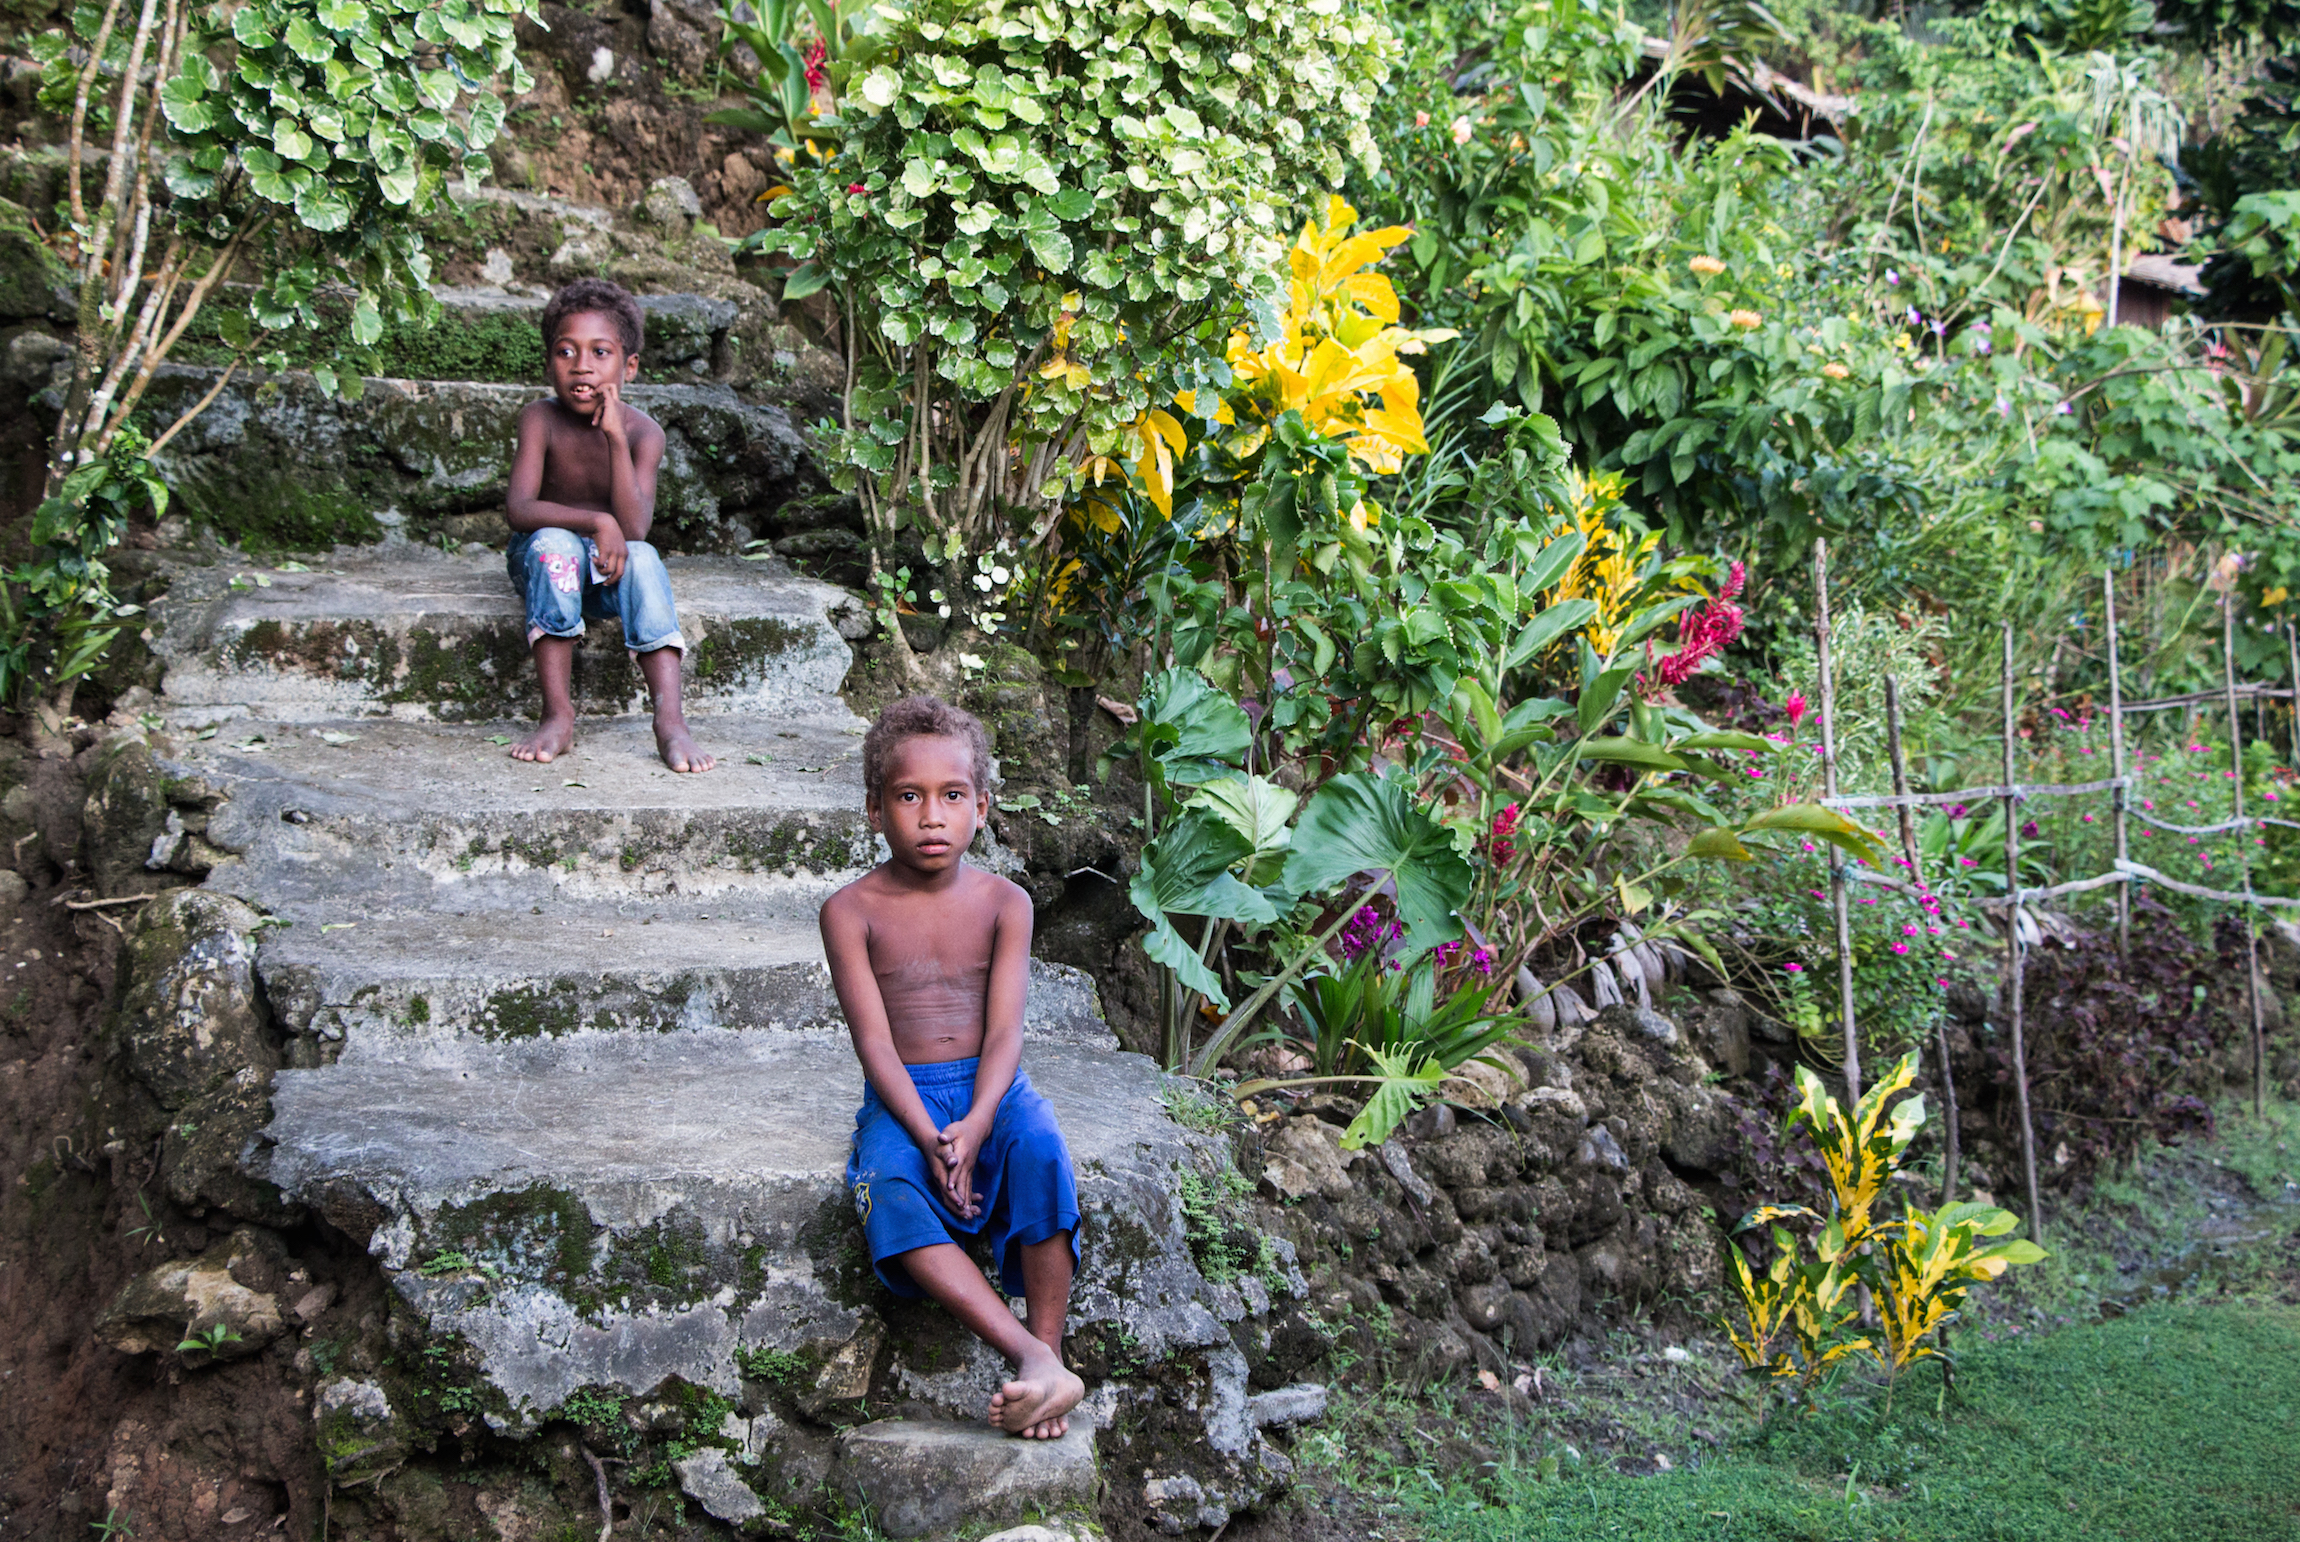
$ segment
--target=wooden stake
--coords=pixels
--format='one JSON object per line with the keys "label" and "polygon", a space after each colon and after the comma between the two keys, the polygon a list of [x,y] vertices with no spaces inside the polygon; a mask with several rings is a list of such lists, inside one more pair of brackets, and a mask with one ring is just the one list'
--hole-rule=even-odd
{"label": "wooden stake", "polygon": [[2016,719],[2013,626],[2008,620],[2003,627],[2002,660],[2002,697],[2005,848],[2007,867],[2007,976],[2005,993],[2009,1008],[2013,1068],[2021,1133],[2025,1184],[2029,1205],[2029,1236],[2041,1242],[2044,1234],[2024,1036],[2023,965],[2020,938],[2019,831],[2017,787],[2017,723]]}
{"label": "wooden stake", "polygon": [[[1844,874],[1845,858],[1840,849],[1830,847],[1831,888],[1837,948],[1840,997],[1844,1039],[1844,1070],[1849,1096],[1848,1107],[1859,1107],[1862,1081],[1855,1009],[1847,886]],[[1830,638],[1826,540],[1816,539],[1813,556],[1817,603],[1816,646],[1825,797],[1834,798],[1838,792],[1834,738],[1835,707],[1829,646]]]}
{"label": "wooden stake", "polygon": [[[1883,678],[1887,711],[1888,751],[1895,796],[1906,799],[1910,792],[1902,741],[1902,717],[1896,677],[1888,673]],[[1918,849],[1913,810],[1905,802],[1897,810],[1903,856],[1913,880],[1922,885],[1918,862]]]}
{"label": "wooden stake", "polygon": [[2294,765],[2300,768],[2300,629],[2287,621],[2285,628],[2287,640],[2289,664],[2287,682],[2294,693],[2291,699],[2292,719],[2292,745]]}
{"label": "wooden stake", "polygon": [[[2110,696],[2110,734],[2113,778],[2123,779],[2128,775],[2124,739],[2115,573],[2112,566],[2104,571],[2104,588]],[[2121,862],[2129,859],[2129,810],[2131,787],[2118,787],[2113,794],[2115,858]],[[2130,884],[2116,885],[2117,922],[2120,957],[2129,963],[2131,906]]]}
{"label": "wooden stake", "polygon": [[[1953,1203],[1960,1164],[1961,1144],[1958,1107],[1947,1025],[1945,1010],[1936,1022],[1944,1123],[1944,1162],[1941,1204]],[[1896,678],[1889,673],[1884,677],[1887,711],[1888,747],[1895,797],[1906,798],[1911,794],[1903,746],[1901,706]],[[1901,839],[1910,877],[1919,894],[1926,892],[1912,807],[1905,803],[1898,810]]]}
{"label": "wooden stake", "polygon": [[[2252,894],[2251,857],[2253,834],[2241,826],[2236,832],[2240,845],[2243,888],[2247,901],[2245,909],[2247,986],[2250,1011],[2256,1117],[2264,1117],[2267,1074],[2263,1006],[2260,991],[2257,928],[2257,907],[2250,903]],[[2239,819],[2244,818],[2244,767],[2240,709],[2236,695],[2233,646],[2235,592],[2232,585],[2222,599],[2224,682],[2231,740],[2231,763],[2232,814]]]}

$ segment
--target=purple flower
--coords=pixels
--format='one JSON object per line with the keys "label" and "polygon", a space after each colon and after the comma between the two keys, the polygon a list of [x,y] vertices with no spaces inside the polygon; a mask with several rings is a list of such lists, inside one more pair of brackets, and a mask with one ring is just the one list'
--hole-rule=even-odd
{"label": "purple flower", "polygon": [[1887,269],[1883,278],[1889,287],[1897,287],[1900,281],[1900,277],[1896,270]]}
{"label": "purple flower", "polygon": [[2039,832],[2039,827],[2033,819],[2023,823],[2020,829],[2021,836],[2025,838],[2035,838]]}
{"label": "purple flower", "polygon": [[1947,817],[1953,821],[1964,818],[1968,812],[1968,806],[1960,803],[1951,806],[1947,812]]}
{"label": "purple flower", "polygon": [[1905,313],[1905,320],[1907,324],[1912,326],[1920,324],[1923,319],[1920,311],[1912,305],[1908,307]]}
{"label": "purple flower", "polygon": [[1490,950],[1483,947],[1476,948],[1471,957],[1471,969],[1481,977],[1490,977],[1493,971],[1493,956]]}
{"label": "purple flower", "polygon": [[1971,324],[1971,330],[1975,331],[1984,335],[1990,334],[1993,330],[1990,323],[1985,320],[1978,320]]}

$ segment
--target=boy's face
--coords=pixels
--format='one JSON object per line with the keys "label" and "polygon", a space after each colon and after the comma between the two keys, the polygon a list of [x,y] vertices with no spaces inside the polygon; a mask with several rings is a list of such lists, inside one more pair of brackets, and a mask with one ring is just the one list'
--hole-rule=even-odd
{"label": "boy's face", "polygon": [[625,351],[615,319],[604,312],[576,312],[562,319],[547,358],[547,379],[558,398],[569,407],[588,414],[597,408],[600,388],[610,383],[620,386],[636,378],[638,357]]}
{"label": "boy's face", "polygon": [[988,811],[988,795],[976,786],[971,748],[961,739],[943,736],[915,736],[896,743],[887,757],[882,788],[867,810],[872,827],[887,838],[894,861],[920,872],[939,873],[957,865]]}

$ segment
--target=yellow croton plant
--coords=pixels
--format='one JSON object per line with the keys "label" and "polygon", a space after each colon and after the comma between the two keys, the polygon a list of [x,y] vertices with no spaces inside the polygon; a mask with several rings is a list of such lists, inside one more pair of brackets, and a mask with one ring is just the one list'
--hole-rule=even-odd
{"label": "yellow croton plant", "polygon": [[[1352,232],[1358,212],[1339,195],[1329,195],[1323,220],[1308,220],[1288,253],[1287,303],[1276,337],[1260,348],[1244,327],[1231,333],[1226,351],[1234,382],[1210,415],[1230,456],[1248,461],[1262,448],[1278,418],[1293,409],[1321,436],[1345,440],[1352,458],[1372,474],[1397,473],[1406,455],[1426,453],[1418,377],[1405,359],[1457,334],[1449,329],[1418,330],[1399,326],[1400,304],[1389,278],[1369,270],[1412,233],[1402,226]],[[1188,448],[1183,419],[1164,409],[1151,409],[1129,427],[1136,452],[1127,468],[1162,515],[1172,517],[1176,461]],[[1085,468],[1096,485],[1120,468],[1109,457],[1097,457]],[[1173,401],[1184,415],[1203,421],[1193,392],[1183,392]]]}

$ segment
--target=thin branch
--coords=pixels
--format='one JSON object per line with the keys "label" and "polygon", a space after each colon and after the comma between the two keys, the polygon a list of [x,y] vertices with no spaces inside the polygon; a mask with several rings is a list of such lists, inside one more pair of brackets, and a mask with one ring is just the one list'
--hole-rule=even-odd
{"label": "thin branch", "polygon": [[88,105],[94,82],[100,74],[105,53],[118,16],[121,0],[110,0],[92,47],[88,63],[79,77],[71,119],[71,130],[67,163],[70,206],[75,227],[84,227],[88,220],[83,198],[82,173],[85,151],[84,132]]}
{"label": "thin branch", "polygon": [[155,439],[145,452],[147,459],[157,456],[174,437],[217,398],[227,386],[242,361],[241,357],[236,356],[219,378],[201,398],[185,411],[161,434]]}

